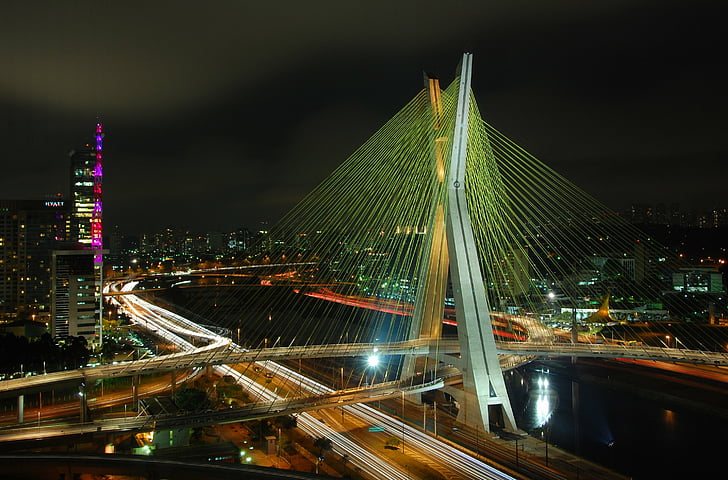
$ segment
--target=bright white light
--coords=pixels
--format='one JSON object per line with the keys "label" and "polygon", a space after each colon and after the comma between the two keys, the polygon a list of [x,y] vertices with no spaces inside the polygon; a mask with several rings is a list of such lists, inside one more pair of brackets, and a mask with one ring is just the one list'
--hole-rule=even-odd
{"label": "bright white light", "polygon": [[536,402],[536,422],[538,426],[543,426],[548,420],[550,416],[551,412],[551,407],[549,399],[546,395],[539,395],[539,396]]}
{"label": "bright white light", "polygon": [[379,357],[376,355],[372,355],[368,357],[367,362],[369,367],[376,367],[379,363]]}

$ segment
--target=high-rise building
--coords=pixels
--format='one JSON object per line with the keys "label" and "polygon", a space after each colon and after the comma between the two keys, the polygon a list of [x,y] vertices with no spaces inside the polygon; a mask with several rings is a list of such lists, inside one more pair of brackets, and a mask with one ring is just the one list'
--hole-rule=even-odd
{"label": "high-rise building", "polygon": [[19,316],[46,322],[50,320],[51,302],[51,251],[59,246],[65,239],[65,227],[67,216],[66,204],[59,196],[49,200],[0,200],[0,314],[5,317]]}
{"label": "high-rise building", "polygon": [[103,125],[97,122],[93,140],[82,147],[69,151],[70,163],[69,214],[68,229],[68,246],[53,251],[52,264],[52,306],[51,333],[55,336],[84,336],[90,344],[101,344],[103,260],[102,222],[103,206],[102,200],[103,186]]}
{"label": "high-rise building", "polygon": [[[102,124],[97,123],[94,140],[80,148],[71,150],[69,156],[71,160],[70,169],[70,206],[71,210],[69,230],[69,240],[79,243],[87,250],[102,250],[102,216],[103,142],[104,134]],[[95,260],[101,263],[101,256]]]}
{"label": "high-rise building", "polygon": [[98,265],[94,260],[95,251],[77,249],[79,250],[54,250],[52,256],[52,276],[53,280],[52,299],[52,319],[50,328],[52,337],[83,336],[91,344],[101,344],[102,288]]}
{"label": "high-rise building", "polygon": [[49,323],[53,336],[82,335],[91,343],[101,343],[101,316],[102,252],[102,200],[103,126],[98,122],[93,141],[69,153],[71,159],[69,200],[65,201],[60,196],[47,200],[0,200],[0,315],[7,318],[32,319]]}

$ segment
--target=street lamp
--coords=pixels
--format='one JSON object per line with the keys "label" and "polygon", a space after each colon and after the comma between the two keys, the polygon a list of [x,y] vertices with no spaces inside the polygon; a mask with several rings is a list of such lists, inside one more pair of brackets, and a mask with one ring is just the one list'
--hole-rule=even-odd
{"label": "street lamp", "polygon": [[549,444],[550,428],[548,421],[541,428],[541,436],[542,438],[545,442],[545,461],[547,467],[549,464],[548,448]]}
{"label": "street lamp", "polygon": [[371,355],[367,358],[367,366],[372,369],[372,378],[369,386],[373,386],[375,382],[376,372],[376,368],[379,364],[380,360],[379,356],[376,353]]}
{"label": "street lamp", "polygon": [[376,367],[379,363],[379,359],[378,355],[374,354],[368,357],[367,362],[368,366],[371,367]]}
{"label": "street lamp", "polygon": [[401,420],[402,424],[402,453],[404,453],[405,445],[405,393],[403,389],[402,392],[402,416]]}
{"label": "street lamp", "polygon": [[[344,366],[340,367],[340,371],[341,379],[340,377],[341,382],[341,386],[340,387],[342,392],[344,389]],[[343,425],[344,419],[344,404],[340,405],[341,411],[341,417],[342,423]],[[339,402],[342,402],[341,395],[339,398]]]}

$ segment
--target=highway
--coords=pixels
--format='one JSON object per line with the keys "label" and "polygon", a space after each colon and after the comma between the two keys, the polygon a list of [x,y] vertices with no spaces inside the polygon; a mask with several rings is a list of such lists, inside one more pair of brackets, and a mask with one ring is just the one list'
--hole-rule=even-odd
{"label": "highway", "polygon": [[[196,368],[215,365],[287,360],[299,358],[364,357],[377,351],[382,355],[424,355],[433,352],[459,354],[458,339],[418,340],[391,343],[341,344],[297,346],[292,345],[252,350],[248,350],[233,344],[231,340],[172,312],[166,310],[133,294],[138,281],[116,282],[106,286],[105,291],[125,294],[112,297],[112,301],[128,311],[137,324],[165,340],[183,347],[176,353],[135,361],[103,365],[0,381],[0,395],[11,395],[38,391],[54,383],[77,383],[105,378]],[[530,340],[526,342],[496,342],[502,369],[507,370],[521,365],[534,357],[553,357],[557,356],[630,359],[679,362],[701,365],[728,366],[728,354],[696,350],[643,346],[628,346],[605,343],[556,343],[548,341],[543,326],[529,319],[519,317],[517,321],[530,331]],[[202,346],[193,345],[193,341]]]}
{"label": "highway", "polygon": [[[417,454],[441,463],[441,468],[450,472],[449,479],[512,479],[509,475],[500,472],[465,454],[402,423],[398,420],[362,405],[345,405],[356,400],[356,395],[368,390],[385,398],[401,395],[406,390],[397,382],[389,382],[374,389],[355,389],[345,392],[336,392],[273,361],[260,361],[255,364],[272,372],[282,381],[302,386],[312,398],[284,398],[228,365],[219,365],[214,368],[218,374],[231,376],[253,397],[260,401],[249,408],[251,416],[265,417],[283,414],[289,407],[303,410],[313,397],[314,408],[343,407],[351,417],[367,424],[385,425],[386,430],[402,432],[412,441],[408,444],[412,454]],[[134,322],[179,347],[183,354],[167,355],[171,357],[194,352],[202,358],[211,358],[223,348],[235,353],[244,353],[242,349],[226,339],[173,313],[149,304],[133,295],[124,295],[121,299],[130,311]],[[240,420],[240,412],[205,412],[181,418],[152,417],[118,418],[99,420],[87,424],[37,425],[15,430],[3,430],[3,440],[13,440],[95,432],[109,432],[171,427],[179,425],[220,423],[228,415],[227,421]],[[324,437],[330,439],[334,453],[347,456],[349,462],[370,479],[410,480],[416,478],[400,465],[394,464],[378,452],[378,448],[369,446],[342,428],[336,429],[308,413],[300,413],[297,418],[299,427],[311,437]],[[442,386],[441,379],[419,388],[436,388]],[[200,347],[194,346],[197,342],[208,343]],[[124,365],[123,367],[136,370],[135,366]],[[151,359],[136,363],[146,363],[156,360]]]}
{"label": "highway", "polygon": [[[388,344],[341,344],[277,347],[253,350],[246,350],[234,345],[231,340],[208,331],[198,338],[214,339],[209,344],[171,354],[141,360],[94,366],[0,381],[0,394],[10,395],[41,390],[55,383],[78,383],[98,379],[203,367],[213,365],[288,360],[299,358],[351,357],[365,357],[376,351],[381,355],[401,355],[405,354],[424,355],[433,350],[435,343],[421,340]],[[584,344],[524,342],[496,342],[497,349],[503,371],[515,368],[535,357],[587,357],[611,359],[615,358],[686,363],[700,365],[728,366],[728,354],[695,350],[641,346],[628,346],[609,344]],[[150,329],[154,334],[171,342],[173,331],[179,340],[179,345],[195,346],[184,338],[194,337],[188,327],[181,327],[174,322],[161,320],[156,306],[145,313],[145,301],[132,295],[123,297],[131,302],[137,319],[149,315],[143,326]],[[437,341],[439,353],[455,353],[459,351],[458,340]]]}
{"label": "highway", "polygon": [[[410,454],[420,455],[437,463],[459,478],[512,478],[463,452],[366,405],[354,403],[411,394],[404,382],[390,382],[371,388],[337,392],[281,365],[276,360],[317,357],[366,356],[378,350],[382,354],[424,354],[434,347],[431,342],[421,340],[390,345],[382,344],[354,344],[278,347],[249,351],[234,344],[231,340],[132,294],[135,283],[129,282],[118,289],[128,294],[114,297],[129,313],[135,323],[168,342],[178,346],[179,353],[114,365],[106,365],[0,382],[0,393],[47,386],[49,382],[67,382],[215,365],[218,374],[231,376],[260,402],[229,412],[211,412],[179,418],[159,417],[123,418],[102,420],[83,425],[41,425],[3,432],[3,440],[74,434],[94,431],[99,432],[223,423],[233,421],[337,407],[364,424],[382,427],[388,436],[400,435],[411,449]],[[520,365],[529,356],[569,356],[634,358],[648,360],[666,360],[712,365],[728,364],[726,354],[641,346],[637,347],[603,344],[566,344],[532,341],[528,342],[498,342],[498,349],[504,369]],[[374,478],[411,478],[410,472],[404,472],[385,461],[377,460],[376,452],[355,437],[349,435],[343,425],[333,421],[326,423],[308,413],[301,413],[298,418],[300,427],[311,436],[331,438],[335,453],[347,456],[354,465]],[[289,398],[282,397],[262,384],[230,367],[229,363],[258,365],[284,381],[300,387],[308,393]],[[436,343],[439,351],[458,352],[457,340],[445,339]],[[417,388],[441,388],[441,381]]]}
{"label": "highway", "polygon": [[[346,405],[342,404],[339,408],[344,408],[347,413],[363,422],[373,425],[382,425],[391,432],[403,432],[411,449],[423,456],[436,460],[454,475],[448,478],[479,479],[511,479],[512,477],[495,469],[447,444],[442,442],[387,415],[364,405]],[[372,448],[362,444],[357,439],[322,422],[309,413],[303,413],[298,416],[298,426],[313,437],[324,437],[331,440],[334,452],[348,457],[350,462],[372,478],[382,478],[399,480],[412,479],[411,473],[403,470],[386,459],[380,458]],[[281,401],[291,402],[227,365],[220,365],[213,368],[221,375],[230,375],[250,394],[262,401],[270,402],[268,407],[272,413],[277,414],[276,410]],[[278,377],[292,384],[300,385],[314,395],[321,396],[337,393],[335,391],[296,372],[278,363],[270,361],[259,361],[258,365],[271,371]],[[187,333],[195,331],[195,324],[172,313],[157,307],[152,309],[155,315],[152,328],[160,329],[169,326],[171,331],[183,327]],[[200,336],[205,337],[212,333],[208,330],[200,327]],[[180,349],[190,349],[190,342],[179,343]],[[212,345],[226,340],[219,336],[219,340],[210,339]],[[173,341],[178,331],[164,338]],[[132,295],[125,295],[122,301],[136,297]],[[136,300],[128,300],[137,306]],[[403,394],[392,390],[391,394]],[[233,345],[232,350],[240,349]],[[134,315],[140,315],[138,309]],[[157,315],[166,319],[159,319]]]}
{"label": "highway", "polygon": [[[48,396],[44,394],[42,407],[25,408],[25,416],[27,423],[22,426],[14,425],[17,420],[17,411],[12,411],[0,416],[0,425],[10,425],[19,432],[28,427],[37,419],[43,422],[65,416],[79,416],[79,401],[68,401],[50,404]],[[94,410],[112,407],[119,405],[130,404],[134,397],[130,387],[121,391],[108,391],[102,395],[95,396],[88,399],[89,406]],[[171,374],[164,377],[157,378],[139,385],[138,390],[138,396],[147,396],[162,393],[170,389],[171,381]],[[198,369],[193,371],[189,371],[177,376],[175,382],[182,383],[190,380],[198,375],[200,370]],[[4,430],[0,430],[0,441],[17,440],[7,435],[9,431],[6,426]],[[29,437],[22,437],[22,439],[34,437],[30,435]]]}
{"label": "highway", "polygon": [[[432,463],[434,469],[448,472],[445,478],[512,478],[477,459],[421,431],[366,405],[353,403],[409,395],[407,381],[379,384],[375,388],[353,389],[338,392],[295,372],[272,360],[321,356],[343,356],[344,351],[351,355],[364,356],[385,345],[345,345],[306,347],[308,351],[294,350],[295,355],[291,355],[291,347],[279,347],[253,351],[246,350],[208,329],[131,294],[115,297],[124,305],[135,323],[178,347],[179,353],[123,364],[85,369],[81,372],[59,372],[64,376],[81,373],[80,379],[122,375],[187,367],[191,364],[201,366],[209,362],[253,363],[287,384],[296,385],[299,389],[294,396],[287,392],[270,390],[271,385],[265,385],[227,365],[214,367],[218,374],[231,376],[259,401],[241,408],[182,416],[123,418],[96,421],[85,425],[63,426],[41,425],[3,432],[3,439],[31,438],[79,433],[120,431],[224,423],[321,409],[319,414],[301,413],[298,417],[299,425],[309,436],[331,438],[335,454],[346,455],[352,464],[374,478],[414,478],[411,473],[392,465],[389,460],[375,460],[385,440],[391,436],[404,438],[403,449],[409,457]],[[349,432],[351,425],[345,425],[335,420],[336,414],[325,411],[345,413],[347,418],[360,424],[381,427],[385,431],[364,436],[378,437],[373,447]],[[421,354],[432,348],[429,342],[404,342],[396,347],[403,352]],[[504,369],[522,364],[525,357],[519,354],[504,354],[500,356]],[[457,343],[452,340],[441,340],[438,349],[457,351]],[[416,387],[421,389],[442,387],[442,379],[435,383]],[[329,419],[326,423],[320,422],[324,415]],[[526,354],[531,351],[524,349],[516,351]],[[244,371],[252,375],[253,368]],[[21,381],[25,382],[34,379],[30,377]],[[458,379],[452,372],[452,379]]]}

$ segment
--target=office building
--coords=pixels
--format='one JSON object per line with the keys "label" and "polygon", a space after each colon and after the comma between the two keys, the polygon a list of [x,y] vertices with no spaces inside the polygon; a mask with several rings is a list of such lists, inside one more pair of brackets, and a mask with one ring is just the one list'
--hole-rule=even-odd
{"label": "office building", "polygon": [[0,313],[7,321],[15,318],[48,322],[51,308],[51,252],[64,242],[66,221],[68,216],[65,203],[59,196],[49,200],[0,200]]}
{"label": "office building", "polygon": [[101,332],[102,298],[101,291],[102,287],[98,264],[94,261],[95,251],[77,249],[79,250],[55,250],[52,254],[52,275],[53,281],[52,298],[51,333],[52,337],[83,336],[91,344],[100,344],[102,339]]}

